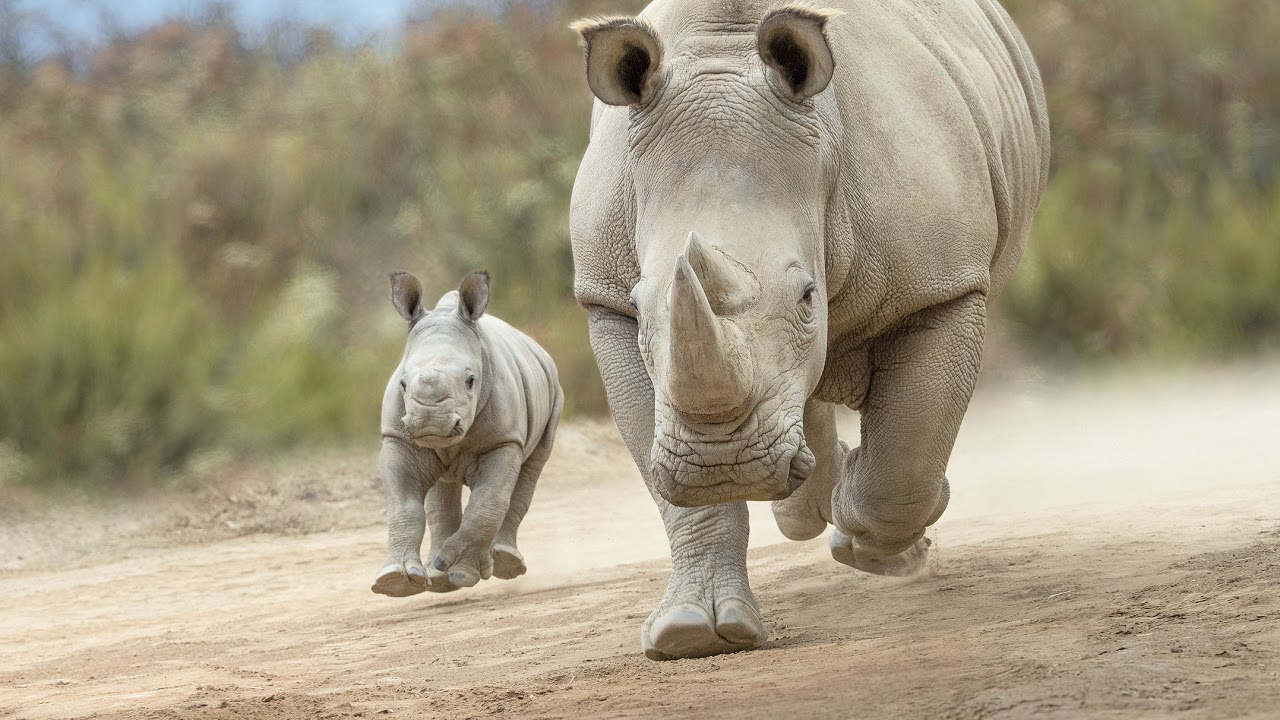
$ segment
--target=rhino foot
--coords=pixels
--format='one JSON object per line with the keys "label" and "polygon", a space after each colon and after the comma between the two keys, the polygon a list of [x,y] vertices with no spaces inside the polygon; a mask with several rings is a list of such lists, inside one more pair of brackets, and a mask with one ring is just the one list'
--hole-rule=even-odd
{"label": "rhino foot", "polygon": [[435,556],[427,570],[428,590],[435,592],[448,592],[475,585],[491,576],[494,564],[490,552],[490,542],[479,544],[466,542],[455,535],[445,542],[441,550]]}
{"label": "rhino foot", "polygon": [[467,586],[459,584],[454,584],[450,579],[447,573],[438,572],[433,568],[427,569],[427,578],[428,584],[426,588],[427,591],[437,593],[445,593],[455,591]]}
{"label": "rhino foot", "polygon": [[431,567],[427,569],[428,590],[435,592],[449,592],[476,585],[482,578],[480,572],[468,563],[458,562],[448,566],[442,558],[436,558]]}
{"label": "rhino foot", "polygon": [[883,576],[906,577],[928,573],[935,553],[932,540],[927,537],[922,537],[906,550],[894,555],[885,557],[873,553],[862,547],[850,536],[837,528],[833,530],[830,542],[830,550],[833,558],[838,562],[869,573]]}
{"label": "rhino foot", "polygon": [[767,636],[754,599],[724,598],[714,602],[714,612],[705,604],[693,602],[683,602],[671,605],[663,604],[653,611],[642,628],[642,644],[645,655],[652,660],[667,660],[702,657],[750,649],[763,643]]}
{"label": "rhino foot", "polygon": [[492,547],[493,576],[502,579],[513,579],[522,575],[527,571],[523,556],[517,548],[512,545],[496,544]]}
{"label": "rhino foot", "polygon": [[372,592],[393,597],[405,597],[420,593],[428,589],[428,579],[426,570],[419,564],[415,562],[410,562],[405,564],[395,563],[388,564],[380,570],[371,588]]}

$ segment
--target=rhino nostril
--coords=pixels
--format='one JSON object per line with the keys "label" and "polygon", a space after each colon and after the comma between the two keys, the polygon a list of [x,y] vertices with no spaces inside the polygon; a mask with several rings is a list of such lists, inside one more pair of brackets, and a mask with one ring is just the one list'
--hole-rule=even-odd
{"label": "rhino nostril", "polygon": [[463,431],[461,420],[458,420],[453,426],[451,434],[454,436],[462,435]]}

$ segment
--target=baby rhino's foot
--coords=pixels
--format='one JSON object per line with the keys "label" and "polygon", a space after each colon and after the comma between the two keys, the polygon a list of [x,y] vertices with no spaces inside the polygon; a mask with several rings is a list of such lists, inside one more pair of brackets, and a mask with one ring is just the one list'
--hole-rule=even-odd
{"label": "baby rhino's foot", "polygon": [[419,562],[410,561],[406,563],[389,563],[380,570],[371,589],[375,593],[381,594],[393,597],[404,597],[420,593],[428,589],[428,583],[427,572]]}
{"label": "baby rhino's foot", "polygon": [[493,570],[493,560],[486,545],[483,551],[478,551],[470,547],[464,547],[459,543],[447,542],[435,557],[427,571],[428,590],[435,592],[448,592],[476,585],[480,580],[489,578]]}
{"label": "baby rhino's foot", "polygon": [[495,544],[492,549],[493,576],[502,579],[513,579],[524,574],[527,570],[522,554],[514,545],[504,544]]}
{"label": "baby rhino's foot", "polygon": [[833,531],[830,542],[830,550],[834,559],[843,564],[869,573],[886,576],[905,577],[925,574],[929,572],[933,552],[931,539],[923,536],[910,547],[896,555],[880,556],[859,545],[856,539],[836,528]]}

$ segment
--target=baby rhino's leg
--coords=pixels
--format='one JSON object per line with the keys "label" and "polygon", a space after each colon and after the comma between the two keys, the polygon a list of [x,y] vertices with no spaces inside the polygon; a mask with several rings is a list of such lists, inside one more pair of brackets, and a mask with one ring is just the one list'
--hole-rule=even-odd
{"label": "baby rhino's leg", "polygon": [[380,470],[386,491],[388,528],[388,554],[371,587],[373,592],[394,597],[413,595],[427,589],[427,573],[419,556],[425,528],[425,520],[423,503],[427,482],[431,481],[429,468],[425,468],[414,452],[395,440],[388,439],[383,441],[380,459]]}
{"label": "baby rhino's leg", "polygon": [[471,487],[471,492],[458,530],[444,541],[429,570],[430,584],[444,580],[456,587],[469,587],[491,576],[493,566],[491,551],[496,536],[507,514],[523,455],[516,445],[504,445],[488,452],[479,459]]}
{"label": "baby rhino's leg", "polygon": [[524,574],[527,569],[517,545],[517,531],[530,505],[541,472],[550,455],[559,418],[559,408],[556,409],[540,442],[521,467],[506,516],[492,548],[493,575],[502,579],[512,579]]}
{"label": "baby rhino's leg", "polygon": [[[447,538],[451,537],[460,528],[462,513],[462,485],[457,482],[441,482],[436,483],[426,496],[426,517],[430,535],[431,548],[428,557],[433,559],[438,556]],[[433,592],[447,592],[460,589],[449,582],[446,575],[426,570],[428,584],[426,590]]]}
{"label": "baby rhino's leg", "polygon": [[527,570],[522,554],[517,547],[517,532],[531,502],[539,475],[545,462],[545,456],[535,462],[536,453],[522,465],[512,496],[507,514],[492,547],[493,575],[502,579],[512,579],[524,574]]}
{"label": "baby rhino's leg", "polygon": [[507,514],[492,546],[493,576],[503,579],[512,579],[525,573],[527,569],[522,555],[518,549],[516,539],[518,528],[527,510],[536,486],[538,471],[530,472],[527,461],[522,467],[515,486]]}

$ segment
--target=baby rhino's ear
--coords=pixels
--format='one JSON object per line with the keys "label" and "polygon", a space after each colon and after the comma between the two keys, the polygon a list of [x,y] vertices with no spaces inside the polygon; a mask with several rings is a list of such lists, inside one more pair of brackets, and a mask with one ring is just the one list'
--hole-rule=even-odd
{"label": "baby rhino's ear", "polygon": [[483,315],[489,302],[490,276],[487,271],[478,271],[467,275],[462,281],[459,288],[459,313],[468,321],[474,323]]}
{"label": "baby rhino's ear", "polygon": [[413,274],[402,272],[395,272],[390,275],[391,297],[393,305],[399,313],[403,317],[412,325],[425,313],[422,304],[423,290],[420,282]]}

